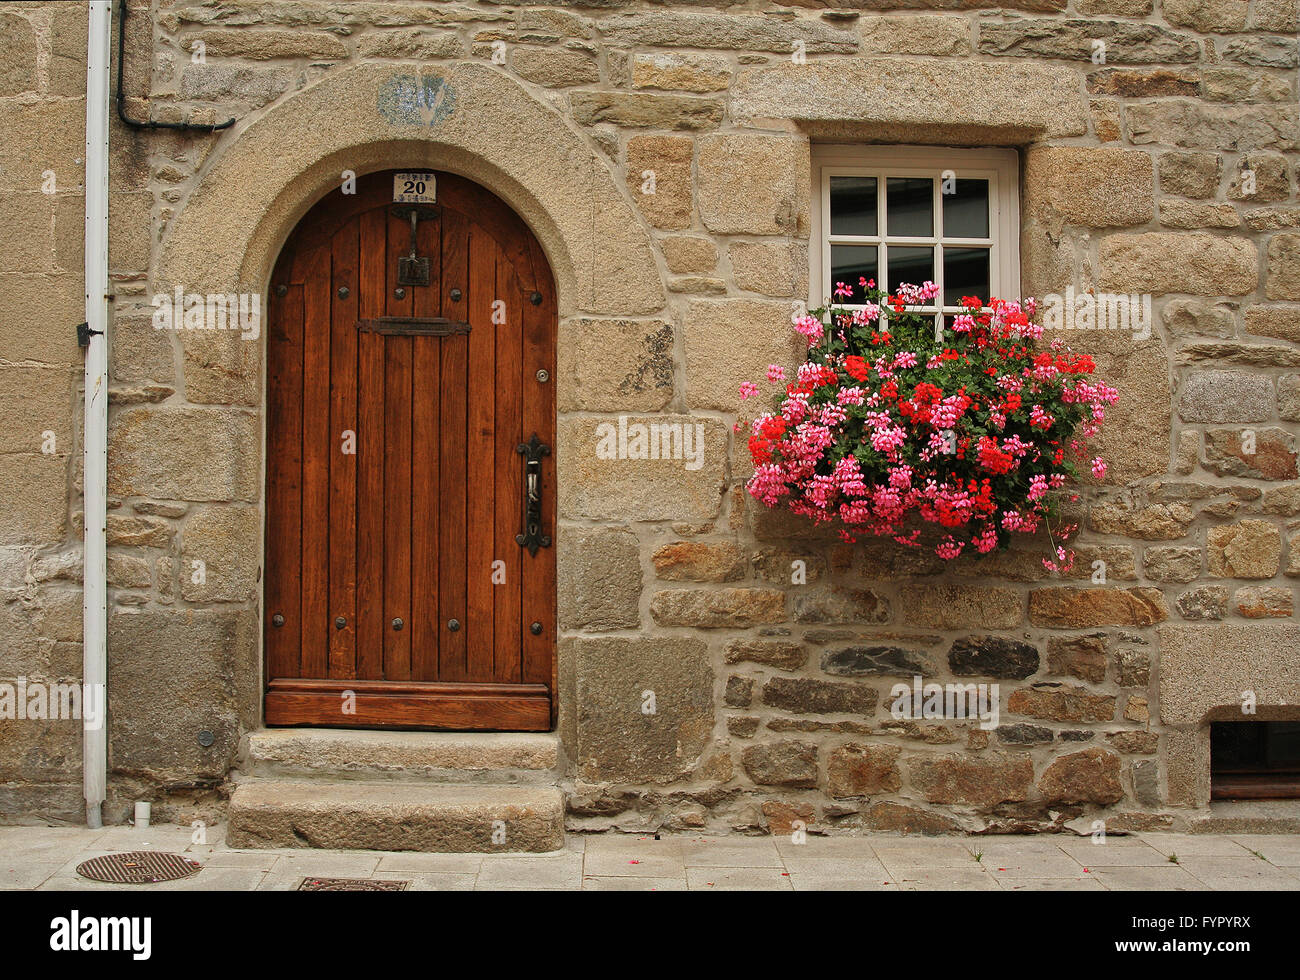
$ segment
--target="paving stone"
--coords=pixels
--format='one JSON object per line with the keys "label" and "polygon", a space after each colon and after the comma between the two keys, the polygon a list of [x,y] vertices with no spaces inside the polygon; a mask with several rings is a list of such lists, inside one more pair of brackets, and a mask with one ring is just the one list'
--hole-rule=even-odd
{"label": "paving stone", "polygon": [[408,882],[406,890],[415,892],[432,891],[471,891],[476,887],[477,875],[473,873],[422,873],[377,871],[370,876],[375,879],[382,880],[404,881]]}
{"label": "paving stone", "polygon": [[1085,876],[1082,866],[1071,856],[1058,849],[1052,854],[1019,853],[1014,845],[995,850],[989,849],[982,851],[981,863],[989,873],[1000,881],[1007,879],[1044,878],[1076,878]]}
{"label": "paving stone", "polygon": [[797,891],[897,891],[902,890],[897,882],[886,878],[877,880],[872,878],[840,878],[812,873],[792,872],[789,877],[793,889]]}
{"label": "paving stone", "polygon": [[1163,867],[1118,867],[1100,868],[1095,873],[1097,878],[1108,890],[1121,891],[1148,891],[1152,890],[1195,891],[1204,890],[1204,886],[1187,871],[1166,862]]}
{"label": "paving stone", "polygon": [[584,876],[581,885],[582,891],[688,891],[688,886],[686,877],[620,877]]}
{"label": "paving stone", "polygon": [[951,840],[938,840],[922,842],[898,841],[884,839],[876,842],[874,846],[878,859],[894,874],[917,869],[936,868],[967,869],[975,863],[972,852],[975,848]]}
{"label": "paving stone", "polygon": [[563,853],[529,858],[486,856],[479,873],[475,890],[496,889],[510,890],[532,888],[577,890],[581,884],[583,857],[577,854]]}
{"label": "paving stone", "polygon": [[898,883],[903,891],[1001,891],[1001,886],[994,876],[984,871],[965,869],[927,869],[911,870],[901,876]]}
{"label": "paving stone", "polygon": [[793,890],[788,874],[775,867],[750,868],[742,867],[698,867],[686,869],[688,885],[690,891],[730,891],[734,890],[755,891],[785,891]]}
{"label": "paving stone", "polygon": [[616,876],[674,878],[684,880],[685,874],[681,845],[676,841],[658,841],[617,836],[592,838],[586,851],[583,868],[584,876],[612,877]]}
{"label": "paving stone", "polygon": [[1094,844],[1091,838],[1075,841],[1067,841],[1060,844],[1063,850],[1086,868],[1143,867],[1157,866],[1167,863],[1167,857],[1145,842],[1120,838],[1107,837],[1104,843]]}
{"label": "paving stone", "polygon": [[1080,878],[1034,878],[1012,879],[1002,883],[1003,891],[1106,891],[1105,886],[1094,876],[1086,875]]}
{"label": "paving stone", "polygon": [[716,839],[712,840],[689,840],[682,843],[681,850],[682,859],[688,869],[725,867],[776,868],[783,867],[782,859],[771,839],[749,842],[736,842]]}
{"label": "paving stone", "polygon": [[7,855],[0,863],[0,890],[29,890],[36,889],[59,871],[59,864],[16,861]]}
{"label": "paving stone", "polygon": [[1245,836],[1239,835],[1231,838],[1250,852],[1263,854],[1268,862],[1278,867],[1300,868],[1300,838],[1293,836],[1265,835]]}

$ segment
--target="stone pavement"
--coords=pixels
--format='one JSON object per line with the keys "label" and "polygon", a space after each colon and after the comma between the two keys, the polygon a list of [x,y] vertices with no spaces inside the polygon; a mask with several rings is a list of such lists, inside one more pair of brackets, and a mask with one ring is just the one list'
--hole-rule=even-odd
{"label": "stone pavement", "polygon": [[[408,882],[408,890],[556,889],[561,890],[845,890],[1300,890],[1300,837],[1292,835],[1194,835],[1150,834],[1108,837],[1104,844],[1080,837],[810,837],[801,845],[786,837],[740,837],[606,835],[585,837],[570,833],[564,850],[538,856],[306,850],[235,850],[224,846],[224,826],[209,828],[207,845],[192,845],[190,829],[159,827],[138,831],[133,828],[0,827],[0,890],[85,890],[293,890],[305,876],[394,879]],[[106,885],[77,877],[75,867],[91,856],[124,850],[163,850],[185,854],[204,867],[190,879],[144,886]]]}

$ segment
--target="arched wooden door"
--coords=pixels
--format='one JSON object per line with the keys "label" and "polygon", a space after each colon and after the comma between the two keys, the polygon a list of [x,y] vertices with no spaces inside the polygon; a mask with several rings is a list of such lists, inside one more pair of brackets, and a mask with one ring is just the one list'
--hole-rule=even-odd
{"label": "arched wooden door", "polygon": [[395,205],[392,171],[358,178],[354,195],[333,191],[304,217],[283,249],[271,280],[268,325],[268,407],[264,614],[267,724],[547,731],[551,726],[555,635],[554,468],[556,295],[549,266],[533,234],[507,206],[484,188],[453,174],[436,172],[436,204]]}

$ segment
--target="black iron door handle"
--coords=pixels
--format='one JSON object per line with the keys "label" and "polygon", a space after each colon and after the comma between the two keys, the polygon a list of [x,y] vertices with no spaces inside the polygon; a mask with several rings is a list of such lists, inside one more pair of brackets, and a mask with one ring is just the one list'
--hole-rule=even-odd
{"label": "black iron door handle", "polygon": [[552,450],[540,441],[535,431],[527,444],[518,444],[516,451],[523,456],[525,462],[523,532],[515,537],[519,545],[528,549],[531,555],[535,555],[539,547],[550,547],[552,538],[542,533],[542,501],[541,462]]}

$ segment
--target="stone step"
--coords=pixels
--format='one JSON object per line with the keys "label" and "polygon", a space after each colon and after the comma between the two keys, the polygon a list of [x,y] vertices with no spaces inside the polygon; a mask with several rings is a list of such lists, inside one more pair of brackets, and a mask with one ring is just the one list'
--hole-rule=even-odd
{"label": "stone step", "polygon": [[560,849],[564,842],[564,806],[562,792],[555,787],[423,785],[392,781],[377,783],[252,779],[237,784],[229,802],[227,843],[234,848],[309,848],[445,852],[546,852]]}
{"label": "stone step", "polygon": [[555,733],[460,733],[288,728],[259,730],[249,735],[244,771],[256,777],[374,781],[417,780],[426,783],[554,784],[558,774],[559,740]]}

